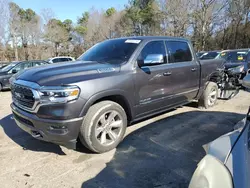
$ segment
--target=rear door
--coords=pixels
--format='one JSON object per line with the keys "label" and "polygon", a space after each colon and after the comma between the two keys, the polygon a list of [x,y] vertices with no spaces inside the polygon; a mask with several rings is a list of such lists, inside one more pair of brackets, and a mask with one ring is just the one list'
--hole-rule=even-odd
{"label": "rear door", "polygon": [[192,49],[188,42],[186,41],[181,41],[169,40],[164,42],[166,42],[167,49],[169,56],[168,55],[169,63],[167,69],[171,74],[171,85],[169,86],[173,92],[173,100],[174,98],[176,103],[180,102],[187,101],[194,99],[198,93],[200,80],[200,68],[199,64],[196,60],[193,53],[192,54]]}

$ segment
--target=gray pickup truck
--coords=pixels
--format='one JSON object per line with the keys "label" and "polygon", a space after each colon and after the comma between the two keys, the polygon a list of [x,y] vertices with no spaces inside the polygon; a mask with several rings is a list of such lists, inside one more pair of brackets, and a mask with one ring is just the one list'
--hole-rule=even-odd
{"label": "gray pickup truck", "polygon": [[104,41],[95,45],[87,51],[75,62],[47,65],[25,71],[16,77],[11,84],[13,102],[11,105],[14,118],[18,126],[38,139],[58,144],[74,149],[78,140],[85,146],[94,152],[100,153],[108,151],[114,148],[120,143],[124,136],[127,125],[131,123],[188,103],[194,101],[198,101],[200,105],[206,108],[213,106],[216,102],[218,94],[218,70],[222,65],[221,60],[214,60],[198,61],[190,41],[182,38],[160,37],[133,37],[131,38],[122,38]]}

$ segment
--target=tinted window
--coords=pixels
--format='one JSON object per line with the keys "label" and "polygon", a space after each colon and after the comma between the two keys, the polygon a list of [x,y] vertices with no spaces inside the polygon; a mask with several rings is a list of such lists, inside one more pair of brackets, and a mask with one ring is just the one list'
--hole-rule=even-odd
{"label": "tinted window", "polygon": [[240,61],[246,61],[248,51],[246,50],[242,50],[244,51],[235,51],[227,52],[223,52],[220,54],[220,58],[225,59],[227,61],[237,62]]}
{"label": "tinted window", "polygon": [[85,61],[96,61],[105,63],[116,64],[120,64],[124,62],[128,61],[131,56],[140,42],[140,40],[126,39],[118,39],[114,40],[109,40],[96,44],[81,56],[78,59]]}
{"label": "tinted window", "polygon": [[192,61],[192,56],[191,51],[187,42],[175,41],[168,41],[167,44],[168,51],[170,55],[169,58],[169,59],[171,63],[186,62]]}
{"label": "tinted window", "polygon": [[69,60],[66,58],[56,58],[52,60],[53,63],[64,62]]}
{"label": "tinted window", "polygon": [[38,66],[46,64],[45,62],[33,62],[33,66]]}
{"label": "tinted window", "polygon": [[157,54],[161,54],[164,58],[166,55],[165,46],[163,41],[154,41],[147,43],[141,52],[138,58],[138,59],[143,60],[145,60],[148,55]]}
{"label": "tinted window", "polygon": [[15,69],[18,73],[21,69],[22,70],[32,67],[31,64],[32,63],[21,63],[19,64],[12,69]]}
{"label": "tinted window", "polygon": [[58,62],[62,62],[69,61],[68,58],[60,58],[60,61]]}
{"label": "tinted window", "polygon": [[53,63],[57,63],[61,61],[60,60],[59,58],[56,58],[52,60]]}

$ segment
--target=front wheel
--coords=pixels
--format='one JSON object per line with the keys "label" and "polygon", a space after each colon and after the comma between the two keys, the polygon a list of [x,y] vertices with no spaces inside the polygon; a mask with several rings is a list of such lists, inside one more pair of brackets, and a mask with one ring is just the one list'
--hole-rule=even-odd
{"label": "front wheel", "polygon": [[90,107],[85,117],[82,125],[80,129],[80,133],[79,137],[83,145],[92,151],[97,153],[101,153],[106,152],[113,149],[120,143],[124,136],[127,125],[127,117],[125,112],[123,108],[118,104],[114,102],[110,101],[102,101]]}
{"label": "front wheel", "polygon": [[216,104],[218,95],[218,88],[217,84],[213,82],[209,82],[206,87],[201,97],[198,102],[199,103],[199,107],[205,108],[206,109],[212,107]]}

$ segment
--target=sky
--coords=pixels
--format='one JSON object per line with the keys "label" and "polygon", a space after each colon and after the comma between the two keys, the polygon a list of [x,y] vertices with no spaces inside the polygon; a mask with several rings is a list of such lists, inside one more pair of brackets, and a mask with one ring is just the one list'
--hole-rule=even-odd
{"label": "sky", "polygon": [[75,23],[77,22],[77,18],[81,16],[83,12],[90,10],[93,6],[96,9],[103,9],[105,10],[111,7],[113,7],[119,10],[120,9],[124,8],[124,5],[128,3],[128,0],[12,0],[12,2],[14,2],[20,7],[25,9],[30,8],[36,12],[38,14],[40,14],[42,9],[47,8],[48,8],[52,9],[55,14],[56,18],[57,18],[63,21],[66,19],[70,19]]}

